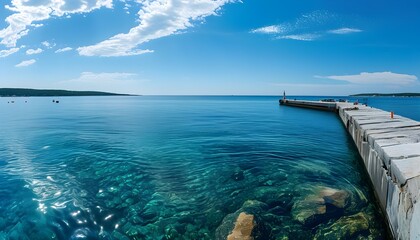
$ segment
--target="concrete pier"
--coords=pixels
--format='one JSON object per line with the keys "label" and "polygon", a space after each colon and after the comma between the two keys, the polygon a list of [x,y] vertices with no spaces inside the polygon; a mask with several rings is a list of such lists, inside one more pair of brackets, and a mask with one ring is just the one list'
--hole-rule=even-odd
{"label": "concrete pier", "polygon": [[282,99],[279,101],[281,105],[285,105],[299,107],[315,109],[330,111],[336,111],[336,103],[332,102],[311,101],[294,100],[284,99]]}
{"label": "concrete pier", "polygon": [[[379,202],[381,207],[387,218],[388,224],[395,239],[420,239],[420,126],[420,122],[415,121],[395,114],[391,119],[391,113],[378,109],[360,105],[354,105],[350,103],[343,103],[317,102],[315,109],[320,109],[319,106],[324,105],[324,109],[329,109],[333,103],[334,108],[349,133],[352,137],[364,162],[364,165],[369,175]],[[298,105],[294,104],[297,100],[291,100],[281,99],[280,103],[286,105],[303,107],[306,103],[309,108],[314,105],[313,101],[299,101]]]}

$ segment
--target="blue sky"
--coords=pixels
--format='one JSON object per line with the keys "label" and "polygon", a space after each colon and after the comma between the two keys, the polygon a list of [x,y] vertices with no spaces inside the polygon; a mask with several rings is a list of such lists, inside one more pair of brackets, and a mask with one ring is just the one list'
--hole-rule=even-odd
{"label": "blue sky", "polygon": [[417,0],[397,1],[356,0],[350,1],[310,0],[241,0],[16,0],[5,0],[0,8],[0,87],[17,87],[80,90],[93,90],[141,94],[177,94],[270,95],[281,95],[284,89],[290,95],[344,95],[365,92],[420,92],[420,13],[420,4]]}

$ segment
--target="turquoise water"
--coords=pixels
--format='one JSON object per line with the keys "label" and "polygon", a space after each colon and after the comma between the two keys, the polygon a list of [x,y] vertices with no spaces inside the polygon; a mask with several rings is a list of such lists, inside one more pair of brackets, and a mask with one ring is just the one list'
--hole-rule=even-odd
{"label": "turquoise water", "polygon": [[[333,113],[279,106],[277,97],[144,97],[62,97],[59,104],[52,103],[52,98],[15,98],[13,104],[7,103],[12,98],[0,98],[0,239],[223,239],[229,234],[239,213],[246,212],[253,215],[257,224],[253,233],[256,239],[334,239],[338,236],[350,239],[387,239],[387,232],[357,151],[337,116]],[[323,195],[324,191],[333,191],[343,198],[340,204]],[[369,104],[403,108],[408,105],[392,105],[373,99]],[[353,227],[352,229],[337,231],[339,224]],[[418,108],[420,103],[419,99],[409,99]],[[331,200],[320,203],[318,198]]]}

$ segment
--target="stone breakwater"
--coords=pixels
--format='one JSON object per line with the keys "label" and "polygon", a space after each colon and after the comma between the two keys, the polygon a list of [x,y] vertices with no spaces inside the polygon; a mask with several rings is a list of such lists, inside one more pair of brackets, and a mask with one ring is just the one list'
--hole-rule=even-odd
{"label": "stone breakwater", "polygon": [[363,160],[367,171],[374,186],[378,200],[388,219],[394,238],[401,239],[420,239],[420,204],[418,203],[420,190],[420,122],[416,121],[396,115],[391,118],[391,113],[381,110],[364,106],[358,106],[357,110],[347,104],[342,104],[338,103],[337,107],[340,117],[355,143]]}
{"label": "stone breakwater", "polygon": [[[415,121],[398,115],[378,109],[360,105],[355,105],[348,103],[334,103],[337,111],[344,125],[351,136],[363,160],[364,164],[375,190],[377,198],[382,209],[385,214],[394,239],[420,239],[420,206],[419,202],[420,192],[420,122]],[[306,108],[323,109],[319,107],[325,103],[317,102],[315,106],[313,101],[307,101],[281,100],[281,104],[301,107],[306,104]],[[324,108],[331,108],[331,103],[326,103]]]}

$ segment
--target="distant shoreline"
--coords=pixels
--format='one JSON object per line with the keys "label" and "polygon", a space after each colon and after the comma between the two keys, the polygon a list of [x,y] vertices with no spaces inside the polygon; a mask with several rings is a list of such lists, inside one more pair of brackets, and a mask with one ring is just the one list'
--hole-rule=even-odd
{"label": "distant shoreline", "polygon": [[125,94],[111,93],[107,92],[91,91],[74,91],[64,90],[42,89],[35,89],[15,88],[0,88],[0,97],[55,97],[78,96],[139,96],[137,95]]}
{"label": "distant shoreline", "polygon": [[[0,97],[56,97],[79,96],[151,96],[174,97],[178,96],[187,97],[224,97],[228,96],[237,97],[249,97],[253,96],[258,97],[278,97],[275,95],[251,95],[247,94],[241,95],[231,95],[227,94],[217,95],[219,94],[211,95],[178,95],[174,94],[166,95],[146,95],[126,94],[105,92],[95,91],[73,91],[69,90],[49,89],[41,89],[19,88],[0,88]],[[420,93],[391,93],[387,94],[381,93],[363,93],[359,94],[348,95],[347,97],[416,97],[420,97]],[[340,96],[310,95],[297,95],[295,96],[314,97],[346,97],[345,95]],[[281,97],[280,95],[277,96]]]}
{"label": "distant shoreline", "polygon": [[363,94],[359,94],[349,95],[352,97],[362,97],[360,96],[367,97],[420,97],[420,93],[392,93],[388,94],[378,93],[361,93]]}

